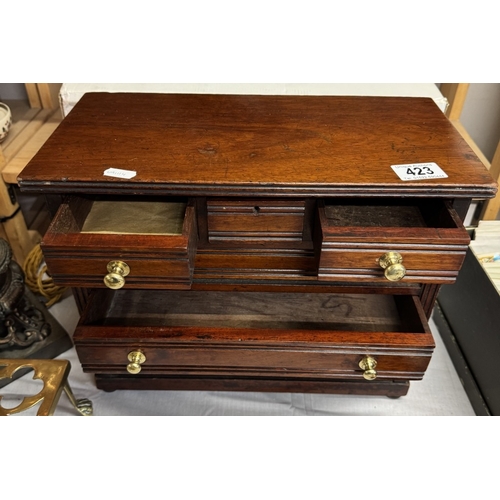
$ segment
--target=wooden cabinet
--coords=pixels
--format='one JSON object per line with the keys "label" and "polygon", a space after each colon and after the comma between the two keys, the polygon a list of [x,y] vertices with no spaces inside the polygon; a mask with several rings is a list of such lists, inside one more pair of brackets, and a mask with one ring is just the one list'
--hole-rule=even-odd
{"label": "wooden cabinet", "polygon": [[[472,198],[492,198],[497,188],[487,171],[430,98],[404,98],[86,93],[18,178],[23,191],[47,194],[57,208],[42,245],[48,266],[55,282],[75,287],[82,315],[73,339],[84,370],[95,374],[99,388],[291,391],[405,395],[411,380],[422,379],[435,346],[427,322],[441,283],[454,283],[470,240],[462,222]],[[402,179],[392,166],[437,164],[445,174]]]}

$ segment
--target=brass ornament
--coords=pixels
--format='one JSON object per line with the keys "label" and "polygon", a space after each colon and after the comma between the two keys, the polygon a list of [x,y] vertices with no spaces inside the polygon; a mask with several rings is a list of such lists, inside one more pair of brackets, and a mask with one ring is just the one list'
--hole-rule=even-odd
{"label": "brass ornament", "polygon": [[8,409],[1,406],[1,401],[2,397],[0,394],[0,416],[7,416],[25,411],[40,403],[36,416],[49,416],[53,415],[61,394],[64,391],[75,409],[83,416],[91,416],[93,412],[92,402],[87,399],[76,399],[70,387],[68,380],[71,365],[68,360],[46,360],[38,359],[34,360],[20,359],[0,359],[0,379],[5,378],[13,378],[16,371],[25,368],[32,368],[34,372],[33,379],[40,379],[44,384],[42,390],[37,394],[33,396],[25,397],[21,403],[14,408]]}

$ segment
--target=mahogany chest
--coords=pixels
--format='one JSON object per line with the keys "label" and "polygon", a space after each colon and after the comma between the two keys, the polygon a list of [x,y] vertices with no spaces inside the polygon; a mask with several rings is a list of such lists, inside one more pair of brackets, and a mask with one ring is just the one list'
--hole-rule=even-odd
{"label": "mahogany chest", "polygon": [[56,283],[73,287],[82,314],[73,339],[84,370],[95,374],[97,386],[103,389],[164,389],[286,391],[405,395],[410,381],[423,378],[435,345],[427,322],[441,285],[454,283],[470,239],[462,223],[472,199],[494,197],[496,186],[486,169],[430,98],[89,93],[82,98],[18,178],[22,191],[45,194],[54,217],[41,246],[50,272]]}

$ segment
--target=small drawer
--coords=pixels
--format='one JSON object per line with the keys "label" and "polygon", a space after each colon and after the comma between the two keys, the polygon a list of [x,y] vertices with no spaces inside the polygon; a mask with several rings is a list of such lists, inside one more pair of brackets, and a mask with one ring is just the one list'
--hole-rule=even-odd
{"label": "small drawer", "polygon": [[248,243],[265,240],[270,241],[274,240],[285,241],[302,241],[304,229],[305,200],[241,199],[236,200],[226,199],[207,199],[208,242],[231,241],[237,241],[241,243]]}
{"label": "small drawer", "polygon": [[328,281],[394,282],[450,284],[454,282],[463,262],[470,238],[455,210],[447,202],[440,200],[420,200],[382,199],[374,201],[338,200],[319,202],[316,241],[318,252],[318,279]]}
{"label": "small drawer", "polygon": [[178,292],[158,291],[121,290],[114,293],[104,290],[95,290],[74,335],[75,346],[84,370],[102,375],[140,377],[166,377],[200,379],[208,377],[232,380],[237,379],[351,380],[369,384],[374,380],[405,381],[421,379],[429,363],[434,343],[418,298],[410,296],[297,293],[224,292],[182,291]]}
{"label": "small drawer", "polygon": [[132,198],[111,200],[72,196],[61,205],[42,242],[42,248],[48,269],[55,282],[61,285],[77,287],[142,288],[189,288],[192,280],[194,256],[196,250],[197,236],[194,206],[186,200],[176,199]]}

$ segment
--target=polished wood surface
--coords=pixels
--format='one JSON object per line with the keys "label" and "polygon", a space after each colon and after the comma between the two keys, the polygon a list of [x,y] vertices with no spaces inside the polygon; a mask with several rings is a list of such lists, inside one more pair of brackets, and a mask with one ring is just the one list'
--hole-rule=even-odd
{"label": "polished wood surface", "polygon": [[[248,96],[169,94],[113,94],[87,93],[78,103],[20,175],[18,181],[25,191],[52,192],[127,192],[188,194],[222,196],[266,195],[349,196],[399,195],[406,193],[416,196],[491,197],[496,193],[496,185],[480,161],[431,99],[421,98],[302,96]],[[390,167],[394,165],[435,161],[446,173],[448,178],[402,182]],[[128,180],[102,176],[109,167],[135,171],[137,176]]]}
{"label": "polished wood surface", "polygon": [[289,377],[285,379],[267,378],[262,377],[257,379],[245,378],[226,378],[205,376],[201,377],[149,376],[135,377],[103,374],[96,373],[95,378],[97,388],[110,392],[117,390],[145,390],[222,391],[288,392],[293,393],[317,393],[351,395],[384,396],[392,398],[398,398],[407,394],[409,389],[409,380],[387,380],[373,381],[368,384],[362,380],[342,380],[314,378],[310,379]]}

